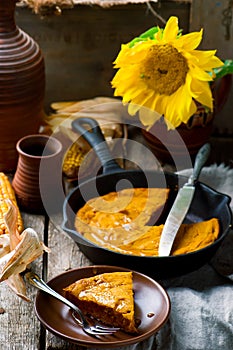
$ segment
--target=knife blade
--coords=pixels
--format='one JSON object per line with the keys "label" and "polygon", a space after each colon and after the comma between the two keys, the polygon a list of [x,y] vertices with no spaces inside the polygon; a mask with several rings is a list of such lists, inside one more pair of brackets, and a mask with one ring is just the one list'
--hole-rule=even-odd
{"label": "knife blade", "polygon": [[210,150],[210,145],[205,143],[198,152],[195,161],[193,171],[188,180],[178,192],[174,202],[167,218],[164,225],[160,239],[158,255],[161,256],[169,256],[177,233],[190,207],[195,191],[195,182],[197,181],[201,171],[203,167],[209,156]]}

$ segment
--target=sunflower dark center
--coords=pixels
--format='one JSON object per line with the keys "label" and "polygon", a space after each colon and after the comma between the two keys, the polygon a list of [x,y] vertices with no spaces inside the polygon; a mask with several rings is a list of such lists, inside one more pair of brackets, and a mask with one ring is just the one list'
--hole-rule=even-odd
{"label": "sunflower dark center", "polygon": [[167,45],[155,45],[151,47],[146,58],[143,63],[143,67],[141,73],[141,78],[145,81],[149,88],[154,90],[156,93],[161,94],[170,95],[177,91],[179,87],[185,84],[186,77],[188,70],[188,66],[187,62],[185,58],[177,49],[170,45],[166,44]]}

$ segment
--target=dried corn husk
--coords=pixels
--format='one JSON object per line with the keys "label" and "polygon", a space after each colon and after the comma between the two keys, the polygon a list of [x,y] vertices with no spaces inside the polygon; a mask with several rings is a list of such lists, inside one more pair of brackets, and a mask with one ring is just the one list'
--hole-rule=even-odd
{"label": "dried corn husk", "polygon": [[26,286],[23,277],[19,274],[15,274],[17,275],[11,275],[6,281],[7,284],[16,295],[24,300],[28,302],[30,302],[30,300],[27,296],[26,294],[27,294]]}
{"label": "dried corn husk", "polygon": [[75,113],[81,111],[85,111],[89,112],[98,110],[101,112],[105,112],[106,110],[106,105],[108,105],[107,111],[108,110],[109,111],[111,106],[111,111],[116,111],[116,112],[120,110],[123,114],[127,113],[127,110],[119,100],[115,98],[100,96],[101,97],[96,97],[91,99],[87,99],[78,101],[67,101],[55,102],[51,104],[51,108],[58,113],[67,113],[65,114]]}
{"label": "dried corn husk", "polygon": [[71,129],[71,122],[75,119],[82,117],[88,117],[93,118],[97,120],[105,136],[114,137],[122,137],[123,134],[126,133],[126,128],[124,128],[124,121],[130,118],[128,114],[127,109],[120,101],[114,98],[102,97],[96,97],[96,98],[79,101],[57,102],[52,103],[51,108],[55,111],[44,119],[51,128],[53,132],[57,131],[57,128],[62,125],[63,127]]}
{"label": "dried corn husk", "polygon": [[[52,103],[51,106],[54,112],[45,119],[46,123],[50,126],[52,133],[61,133],[67,137],[72,143],[76,143],[76,145],[71,144],[66,153],[63,164],[63,173],[67,178],[76,180],[78,175],[82,178],[84,173],[89,176],[91,168],[93,169],[99,166],[98,160],[95,154],[90,155],[87,160],[84,156],[90,151],[90,147],[82,137],[72,130],[71,125],[72,121],[81,117],[88,117],[97,120],[104,135],[106,141],[112,153],[119,159],[124,158],[125,150],[125,143],[127,139],[127,129],[124,121],[129,118],[127,110],[118,99],[106,97],[96,97],[96,98],[79,101],[57,102]],[[84,169],[83,174],[79,174],[79,160],[83,161],[87,169]],[[71,148],[77,149],[77,155],[71,152]],[[118,160],[119,165],[123,166],[123,160]],[[71,154],[73,159],[73,163],[70,162]]]}
{"label": "dried corn husk", "polygon": [[39,241],[37,233],[31,228],[26,228],[21,235],[21,239],[18,245],[10,253],[5,256],[4,260],[7,261],[2,269],[0,276],[0,282],[1,282],[7,279],[12,275],[18,274],[24,271],[30,263],[36,259],[41,255],[44,250],[47,250],[43,243]]}
{"label": "dried corn husk", "polygon": [[20,3],[23,3],[27,5],[31,8],[32,8],[35,13],[38,14],[45,16],[46,15],[50,15],[54,14],[55,15],[59,15],[61,14],[63,9],[67,8],[71,8],[74,6],[73,1],[74,0],[21,0]]}
{"label": "dried corn husk", "polygon": [[3,234],[5,235],[0,235],[0,258],[9,253],[10,251],[10,235],[8,234]]}
{"label": "dried corn husk", "polygon": [[26,287],[24,281],[20,275],[26,269],[30,263],[42,255],[44,251],[49,252],[49,249],[40,241],[36,232],[31,228],[26,228],[20,235],[16,229],[17,225],[17,209],[13,203],[9,200],[7,200],[9,209],[5,217],[5,223],[10,234],[1,235],[1,237],[9,237],[3,242],[0,259],[0,282],[5,281],[12,290],[20,297],[29,302],[29,300],[26,294]]}

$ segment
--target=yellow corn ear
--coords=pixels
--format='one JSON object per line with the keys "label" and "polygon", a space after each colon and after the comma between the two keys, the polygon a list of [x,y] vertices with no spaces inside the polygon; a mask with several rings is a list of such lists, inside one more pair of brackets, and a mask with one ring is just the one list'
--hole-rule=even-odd
{"label": "yellow corn ear", "polygon": [[17,228],[19,233],[23,232],[24,227],[23,226],[23,222],[20,211],[18,207],[14,191],[8,178],[7,175],[2,172],[0,172],[0,235],[2,234],[9,233],[7,228],[5,224],[4,217],[8,210],[8,204],[6,200],[6,199],[10,199],[12,203],[16,206],[18,212],[17,219]]}
{"label": "yellow corn ear", "polygon": [[73,143],[66,153],[63,164],[63,173],[69,178],[76,178],[78,174],[78,171],[79,167],[85,156],[86,152],[85,153],[77,143]]}

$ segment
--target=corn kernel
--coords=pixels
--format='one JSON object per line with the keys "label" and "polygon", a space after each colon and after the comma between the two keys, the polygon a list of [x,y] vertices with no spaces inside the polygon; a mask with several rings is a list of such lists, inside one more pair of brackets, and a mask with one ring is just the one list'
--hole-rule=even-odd
{"label": "corn kernel", "polygon": [[0,234],[9,233],[5,224],[4,217],[8,210],[8,205],[6,201],[6,199],[10,199],[12,202],[17,208],[18,213],[17,218],[17,228],[19,233],[21,233],[24,229],[23,225],[23,221],[17,203],[14,191],[8,178],[3,172],[0,172]]}
{"label": "corn kernel", "polygon": [[82,151],[82,150],[77,143],[73,143],[66,153],[65,158],[63,164],[63,172],[67,177],[72,178],[73,178],[77,177],[78,173],[79,166],[80,166],[85,156],[85,152]]}

